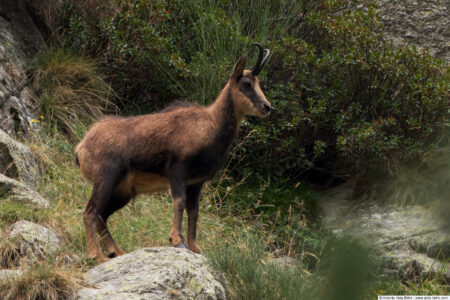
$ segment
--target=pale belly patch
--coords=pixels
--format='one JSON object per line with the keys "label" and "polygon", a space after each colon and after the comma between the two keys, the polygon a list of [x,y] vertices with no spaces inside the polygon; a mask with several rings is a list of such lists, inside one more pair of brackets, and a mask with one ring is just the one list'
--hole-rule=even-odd
{"label": "pale belly patch", "polygon": [[[154,193],[168,190],[170,186],[169,181],[166,177],[157,174],[151,173],[146,173],[138,171],[132,171],[127,174],[119,183],[116,187],[114,191],[120,192],[124,194],[133,194]],[[194,179],[188,180],[187,184],[189,185],[198,183],[204,181],[204,179]]]}
{"label": "pale belly patch", "polygon": [[169,186],[169,182],[167,178],[153,173],[145,173],[137,171],[133,171],[128,173],[120,182],[116,187],[115,190],[121,192],[125,194],[132,194],[153,193],[161,191],[167,190]]}

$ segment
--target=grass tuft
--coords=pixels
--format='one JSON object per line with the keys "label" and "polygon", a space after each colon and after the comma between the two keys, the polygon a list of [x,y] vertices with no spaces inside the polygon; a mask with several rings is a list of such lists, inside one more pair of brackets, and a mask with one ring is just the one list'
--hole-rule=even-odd
{"label": "grass tuft", "polygon": [[49,265],[36,265],[25,271],[23,275],[7,280],[0,282],[0,298],[6,300],[32,300],[39,299],[56,300],[69,299],[75,290],[77,286],[72,276],[68,271]]}
{"label": "grass tuft", "polygon": [[32,60],[29,68],[33,79],[33,87],[40,92],[40,107],[42,114],[41,119],[45,119],[53,125],[57,125],[59,128],[72,135],[77,134],[77,127],[84,123],[101,116],[104,111],[108,109],[115,109],[115,107],[110,101],[111,96],[114,95],[110,87],[97,71],[97,65],[93,60],[83,57],[74,55],[66,50],[54,48],[40,53]]}
{"label": "grass tuft", "polygon": [[6,233],[2,233],[2,238],[0,242],[0,268],[3,269],[12,268],[16,267],[20,265],[21,258],[20,253],[20,249],[18,249],[16,241],[6,236]]}

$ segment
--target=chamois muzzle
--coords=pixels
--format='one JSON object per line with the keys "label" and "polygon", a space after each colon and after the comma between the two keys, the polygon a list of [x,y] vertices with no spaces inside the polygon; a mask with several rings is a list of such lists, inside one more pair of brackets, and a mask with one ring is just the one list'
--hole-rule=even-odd
{"label": "chamois muzzle", "polygon": [[256,76],[257,75],[259,74],[264,66],[268,59],[270,54],[270,50],[266,49],[263,49],[262,45],[259,43],[255,43],[251,45],[254,46],[256,46],[259,50],[258,60],[257,61],[255,65],[252,69],[252,74]]}

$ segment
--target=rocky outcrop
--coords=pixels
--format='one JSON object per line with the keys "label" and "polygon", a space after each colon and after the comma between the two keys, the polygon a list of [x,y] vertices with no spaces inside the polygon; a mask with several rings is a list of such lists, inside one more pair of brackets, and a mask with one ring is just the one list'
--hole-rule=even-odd
{"label": "rocky outcrop", "polygon": [[38,50],[46,47],[43,39],[40,33],[34,24],[32,19],[25,8],[25,4],[20,0],[2,0],[0,3],[0,128],[4,130],[11,135],[22,133],[26,133],[36,124],[31,121],[36,118],[37,106],[35,93],[32,89],[26,71],[26,61],[32,57]]}
{"label": "rocky outcrop", "polygon": [[450,284],[450,266],[443,262],[450,257],[449,249],[450,243],[450,236],[446,227],[440,220],[433,209],[420,206],[399,207],[392,205],[352,200],[352,189],[350,185],[338,187],[328,192],[322,205],[323,213],[323,219],[325,226],[337,236],[348,235],[358,238],[369,243],[381,256],[385,274],[406,281],[419,282],[423,276],[441,274],[446,282]]}
{"label": "rocky outcrop", "polygon": [[16,141],[7,135],[4,131],[0,129],[0,172],[6,176],[20,181],[32,189],[36,188],[38,179],[38,167],[33,154],[28,147]]}
{"label": "rocky outcrop", "polygon": [[4,131],[0,129],[0,200],[21,201],[32,203],[39,207],[46,208],[49,204],[47,200],[34,191],[37,185],[39,177],[38,168],[34,155],[28,147],[16,141],[8,136]]}
{"label": "rocky outcrop", "polygon": [[85,277],[87,282],[97,288],[84,288],[76,295],[75,299],[154,299],[225,299],[225,291],[220,282],[224,282],[223,275],[211,268],[205,258],[201,255],[192,253],[186,249],[171,248],[146,248],[118,257],[99,265],[87,272]]}
{"label": "rocky outcrop", "polygon": [[33,261],[41,259],[45,259],[50,255],[56,253],[61,247],[61,242],[57,234],[51,230],[43,226],[27,221],[19,221],[11,226],[10,238],[15,241],[17,250],[16,251],[21,256]]}
{"label": "rocky outcrop", "polygon": [[450,33],[448,9],[449,1],[433,0],[423,0],[419,1],[401,0],[376,0],[381,21],[385,24],[384,31],[386,37],[393,40],[395,44],[400,44],[404,42],[415,45],[421,48],[428,48],[431,54],[439,58],[450,61]]}
{"label": "rocky outcrop", "polygon": [[42,208],[46,208],[49,206],[49,202],[33,190],[29,188],[20,182],[0,174],[0,201],[22,201],[27,203],[31,203],[37,206]]}

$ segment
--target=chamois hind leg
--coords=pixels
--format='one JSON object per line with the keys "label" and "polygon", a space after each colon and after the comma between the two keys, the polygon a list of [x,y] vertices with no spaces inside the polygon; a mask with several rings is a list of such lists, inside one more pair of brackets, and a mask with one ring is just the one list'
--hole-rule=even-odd
{"label": "chamois hind leg", "polygon": [[94,184],[91,196],[83,213],[83,221],[84,223],[89,257],[94,258],[100,261],[104,261],[107,260],[103,253],[96,235],[97,231],[97,225],[101,219],[100,213],[104,211],[112,195],[114,187],[121,177],[120,170],[109,168],[108,170],[104,170],[107,175],[98,178]]}
{"label": "chamois hind leg", "polygon": [[99,211],[101,211],[111,192],[109,188],[101,184],[95,184],[93,188],[91,197],[86,206],[85,210],[83,214],[83,222],[84,222],[86,238],[89,257],[102,261],[107,260],[102,251],[98,240],[96,235],[97,229],[97,225],[99,218]]}
{"label": "chamois hind leg", "polygon": [[126,205],[129,202],[131,197],[128,195],[124,196],[117,192],[114,192],[108,203],[102,212],[100,212],[100,217],[97,223],[97,232],[102,242],[106,249],[108,258],[111,258],[122,255],[126,253],[116,242],[113,238],[108,228],[107,223],[109,216]]}
{"label": "chamois hind leg", "polygon": [[191,185],[187,187],[186,193],[187,197],[186,210],[188,218],[187,241],[188,248],[193,252],[200,253],[201,251],[197,246],[195,242],[196,240],[196,230],[198,217],[199,205],[199,197],[203,184],[202,182],[201,184]]}
{"label": "chamois hind leg", "polygon": [[186,206],[186,181],[184,175],[185,174],[183,169],[179,167],[174,166],[171,171],[169,176],[170,190],[173,201],[174,207],[174,216],[171,231],[169,236],[169,240],[174,247],[181,248],[187,248],[185,244],[184,238],[181,233],[182,229],[182,220],[183,212]]}

